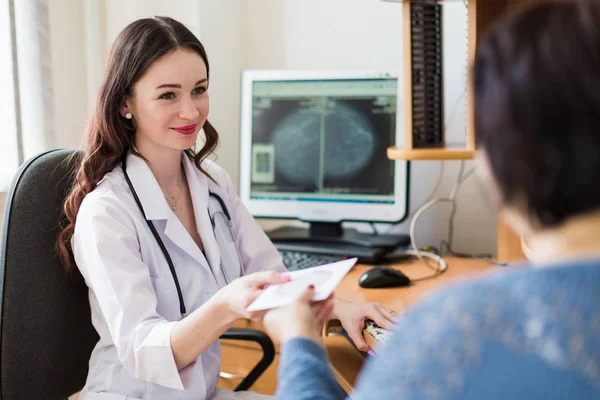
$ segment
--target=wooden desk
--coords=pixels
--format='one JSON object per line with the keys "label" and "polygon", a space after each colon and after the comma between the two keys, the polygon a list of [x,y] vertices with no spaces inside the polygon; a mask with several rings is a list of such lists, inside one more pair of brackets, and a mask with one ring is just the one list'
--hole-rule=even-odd
{"label": "wooden desk", "polygon": [[[491,268],[490,264],[475,260],[451,258],[445,258],[449,268],[445,273],[435,278],[416,283],[409,287],[386,289],[363,289],[358,286],[358,280],[361,274],[372,267],[368,265],[358,265],[353,268],[339,285],[335,292],[338,297],[353,301],[378,302],[400,313],[422,295],[433,288],[449,283],[457,278],[482,273]],[[364,360],[363,356],[342,336],[326,336],[324,340],[332,368],[340,384],[347,393],[351,392]],[[228,341],[222,340],[223,359],[221,370],[236,375],[245,376],[252,367],[261,357],[262,353],[258,345],[250,342]],[[277,354],[274,362],[250,389],[265,394],[274,394],[277,385],[276,376],[279,358],[279,346],[276,345]],[[430,275],[432,271],[417,261],[408,261],[394,265],[413,280]],[[246,320],[240,320],[234,326],[264,330],[262,324]],[[242,380],[238,379],[219,379],[219,387],[232,389]],[[374,341],[366,337],[368,344],[373,345]]]}
{"label": "wooden desk", "polygon": [[[411,286],[407,287],[388,289],[363,289],[358,286],[358,282],[360,275],[373,266],[359,265],[353,268],[339,285],[335,292],[336,296],[353,301],[378,302],[400,313],[407,309],[407,307],[425,293],[437,287],[442,286],[458,279],[476,275],[495,269],[488,263],[477,260],[453,258],[445,258],[449,268],[445,273],[435,278],[415,283]],[[332,368],[339,383],[346,392],[351,393],[364,360],[363,356],[342,336],[326,336],[324,340]],[[431,270],[417,261],[412,260],[394,265],[413,280],[432,274]],[[366,340],[371,346],[376,343],[367,334]]]}

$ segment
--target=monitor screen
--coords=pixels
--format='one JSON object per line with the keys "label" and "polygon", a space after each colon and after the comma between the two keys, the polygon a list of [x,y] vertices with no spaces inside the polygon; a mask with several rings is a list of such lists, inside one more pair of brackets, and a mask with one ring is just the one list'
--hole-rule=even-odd
{"label": "monitor screen", "polygon": [[395,71],[244,71],[242,80],[240,196],[255,217],[297,218],[308,221],[377,221],[392,222],[401,220],[406,215],[407,170],[406,163],[388,160],[385,149],[400,142],[401,110],[401,75]]}

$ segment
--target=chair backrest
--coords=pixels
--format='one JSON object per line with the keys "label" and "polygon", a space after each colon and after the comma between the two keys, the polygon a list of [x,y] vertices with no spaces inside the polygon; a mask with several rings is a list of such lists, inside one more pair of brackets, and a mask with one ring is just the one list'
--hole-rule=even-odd
{"label": "chair backrest", "polygon": [[0,399],[27,399],[31,398],[64,399],[82,388],[86,379],[90,354],[99,337],[92,326],[88,297],[88,290],[82,278],[75,280],[67,275],[55,251],[55,246],[59,231],[58,224],[62,217],[62,205],[81,155],[72,150],[53,150],[34,157],[22,166],[13,181],[6,203],[2,242],[0,250]]}

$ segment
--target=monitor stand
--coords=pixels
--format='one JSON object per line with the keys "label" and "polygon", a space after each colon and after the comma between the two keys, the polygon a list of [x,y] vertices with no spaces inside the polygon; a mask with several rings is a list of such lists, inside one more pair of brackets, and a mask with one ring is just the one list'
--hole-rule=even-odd
{"label": "monitor stand", "polygon": [[341,223],[317,222],[310,222],[310,228],[286,227],[279,228],[266,233],[279,250],[285,250],[311,252],[323,254],[346,255],[352,257],[356,256],[363,262],[377,262],[388,252],[400,246],[407,246],[410,242],[408,235],[379,235],[359,232],[354,229],[343,229]]}

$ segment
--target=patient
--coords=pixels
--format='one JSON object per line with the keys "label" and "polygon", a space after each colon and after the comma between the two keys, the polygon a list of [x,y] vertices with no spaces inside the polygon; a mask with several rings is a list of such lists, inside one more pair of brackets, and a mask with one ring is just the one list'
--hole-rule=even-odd
{"label": "patient", "polygon": [[[507,223],[527,238],[531,265],[504,269],[478,280],[462,282],[429,296],[399,319],[393,338],[369,361],[361,374],[352,399],[600,399],[600,5],[599,1],[565,0],[538,3],[496,26],[487,34],[478,50],[473,68],[475,122],[482,174]],[[330,302],[310,305],[311,291],[307,290],[292,306],[267,312],[264,323],[271,335],[282,343],[277,396],[282,399],[341,399],[345,397],[330,370],[320,339],[319,325],[331,307]]]}

